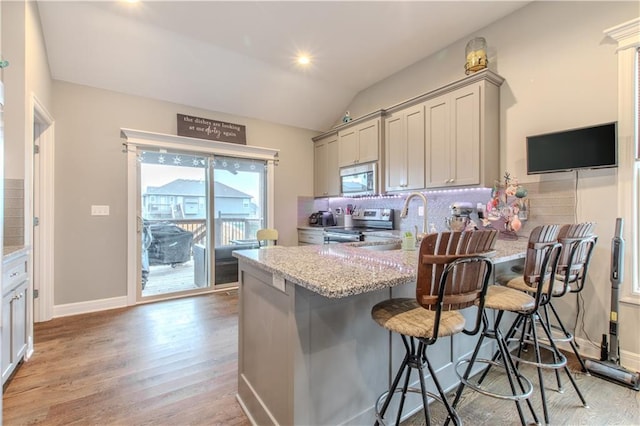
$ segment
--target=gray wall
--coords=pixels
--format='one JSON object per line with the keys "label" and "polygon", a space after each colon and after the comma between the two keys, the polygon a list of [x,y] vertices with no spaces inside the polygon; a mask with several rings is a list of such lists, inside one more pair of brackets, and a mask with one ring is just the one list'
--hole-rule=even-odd
{"label": "gray wall", "polygon": [[[615,51],[616,43],[603,34],[604,30],[640,16],[638,2],[534,2],[529,5],[373,86],[361,92],[347,109],[356,117],[368,112],[389,106],[435,88],[464,76],[464,55],[466,42],[473,36],[485,36],[488,44],[490,68],[506,79],[501,89],[501,172],[508,171],[526,185],[534,188],[539,183],[570,179],[576,191],[575,221],[595,221],[600,239],[595,251],[588,287],[583,293],[586,311],[585,330],[598,345],[602,333],[607,333],[610,296],[609,276],[610,244],[618,211],[617,170],[580,171],[578,180],[575,173],[559,173],[539,176],[526,176],[525,136],[613,121],[617,120],[618,60]],[[636,304],[621,304],[620,312],[622,349],[634,353],[635,363],[640,363],[640,335],[635,327],[640,321],[640,309]],[[561,309],[567,324],[572,324],[576,314],[575,298],[567,298]],[[630,277],[624,285],[628,290],[631,286]],[[586,339],[586,335],[580,330],[579,337]]]}
{"label": "gray wall", "polygon": [[25,144],[31,145],[33,139],[31,94],[35,95],[45,108],[51,110],[51,80],[36,2],[13,1],[0,3],[2,10],[2,44],[1,49],[2,57],[10,62],[10,66],[2,70],[5,87],[5,166],[4,177],[27,180],[31,173],[31,167],[25,159]]}
{"label": "gray wall", "polygon": [[[54,85],[54,115],[56,119],[55,187],[55,305],[104,299],[126,295],[126,275],[127,237],[126,233],[127,183],[126,156],[122,151],[120,128],[129,128],[176,135],[176,114],[180,113],[246,125],[248,144],[280,149],[280,163],[275,168],[275,226],[279,229],[282,245],[295,245],[297,240],[295,225],[297,220],[295,208],[298,195],[310,195],[312,191],[313,169],[313,146],[310,140],[317,132],[214,112],[56,81]],[[90,216],[91,204],[110,205],[110,216]]]}

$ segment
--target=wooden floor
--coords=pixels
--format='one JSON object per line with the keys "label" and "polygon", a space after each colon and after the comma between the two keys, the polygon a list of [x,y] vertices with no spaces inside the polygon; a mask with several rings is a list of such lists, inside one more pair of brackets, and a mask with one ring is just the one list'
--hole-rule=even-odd
{"label": "wooden floor", "polygon": [[235,397],[237,386],[237,291],[167,301],[128,308],[56,319],[35,325],[35,355],[22,365],[5,388],[3,419],[5,425],[43,424],[48,425],[249,425]]}
{"label": "wooden floor", "polygon": [[[235,398],[237,387],[237,295],[236,291],[146,304],[128,308],[57,319],[35,325],[35,354],[29,362],[23,364],[5,388],[3,417],[5,425],[204,425],[250,425]],[[640,425],[640,398],[638,392],[578,373],[578,382],[590,406],[584,409],[568,382],[564,394],[550,391],[549,395],[553,424],[582,425]],[[466,390],[458,410],[466,425],[503,425],[520,424],[513,403],[488,398]],[[419,413],[404,423],[408,426],[424,424],[424,418]],[[433,406],[434,424],[442,419],[440,407]],[[533,401],[539,408],[539,395],[536,390]],[[549,388],[553,384],[552,377],[547,375]],[[491,379],[501,387],[498,376]]]}

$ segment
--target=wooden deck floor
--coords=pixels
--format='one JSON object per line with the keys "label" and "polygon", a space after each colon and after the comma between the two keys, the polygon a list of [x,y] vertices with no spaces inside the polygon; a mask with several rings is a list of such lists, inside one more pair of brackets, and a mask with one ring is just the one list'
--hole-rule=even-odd
{"label": "wooden deck floor", "polygon": [[170,265],[157,265],[151,266],[148,280],[142,293],[142,297],[151,296],[155,296],[161,294],[165,294],[189,290],[197,289],[194,278],[194,265],[193,258],[187,262],[179,264],[174,267]]}

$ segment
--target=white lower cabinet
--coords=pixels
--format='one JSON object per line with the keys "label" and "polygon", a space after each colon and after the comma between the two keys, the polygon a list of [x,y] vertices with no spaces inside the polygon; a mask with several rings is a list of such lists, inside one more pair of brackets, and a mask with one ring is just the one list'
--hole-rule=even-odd
{"label": "white lower cabinet", "polygon": [[2,384],[6,382],[25,355],[27,348],[27,334],[28,314],[27,303],[29,292],[27,269],[27,257],[26,255],[3,265],[3,274],[2,287],[3,291],[2,304]]}

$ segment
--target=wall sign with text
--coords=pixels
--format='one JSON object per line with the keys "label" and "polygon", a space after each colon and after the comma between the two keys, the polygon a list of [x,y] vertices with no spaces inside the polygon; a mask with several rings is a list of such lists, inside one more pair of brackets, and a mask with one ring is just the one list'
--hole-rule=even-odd
{"label": "wall sign with text", "polygon": [[246,127],[243,125],[218,121],[209,119],[190,116],[181,114],[177,114],[177,132],[178,136],[182,136],[233,143],[246,145]]}

